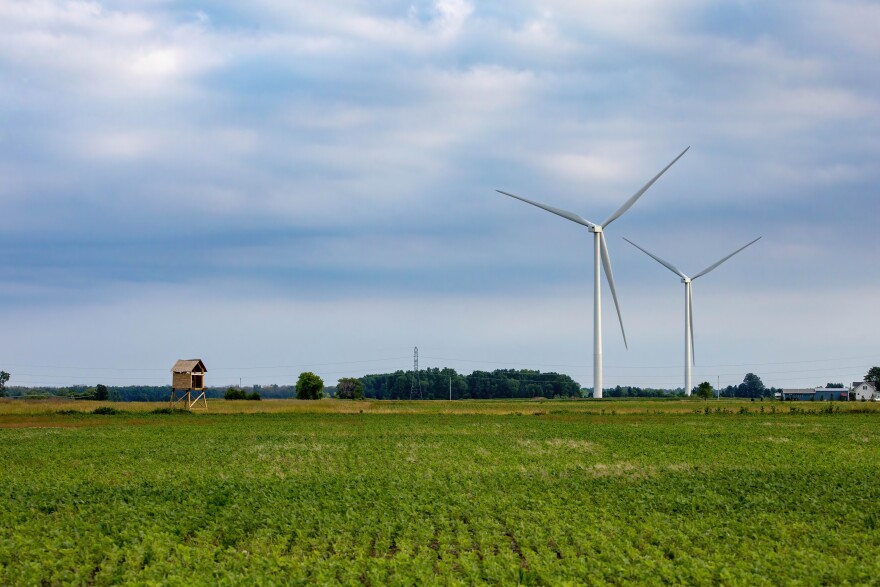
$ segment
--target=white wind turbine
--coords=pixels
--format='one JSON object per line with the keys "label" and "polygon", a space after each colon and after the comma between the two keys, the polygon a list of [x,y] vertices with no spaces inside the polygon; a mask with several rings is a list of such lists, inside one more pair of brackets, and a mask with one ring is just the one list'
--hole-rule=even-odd
{"label": "white wind turbine", "polygon": [[688,151],[689,146],[674,159],[654,177],[632,196],[601,225],[590,222],[576,214],[534,201],[500,190],[495,190],[500,193],[520,200],[560,216],[585,227],[594,234],[594,333],[593,398],[602,398],[602,347],[601,324],[601,279],[599,266],[601,257],[601,263],[607,278],[618,316],[625,345],[628,348],[613,278],[611,264],[604,236],[603,229],[623,214],[679,159]]}
{"label": "white wind turbine", "polygon": [[681,281],[685,286],[685,384],[684,389],[687,396],[691,396],[692,384],[692,364],[694,363],[693,334],[692,291],[692,281],[710,272],[735,255],[762,238],[757,238],[716,262],[692,277],[686,275],[670,263],[656,256],[624,237],[626,241],[637,248],[674,273],[681,277]]}

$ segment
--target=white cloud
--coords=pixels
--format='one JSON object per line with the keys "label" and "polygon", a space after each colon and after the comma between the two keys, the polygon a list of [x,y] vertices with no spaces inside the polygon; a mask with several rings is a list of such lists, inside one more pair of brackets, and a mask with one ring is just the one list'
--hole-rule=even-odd
{"label": "white cloud", "polygon": [[130,66],[131,70],[136,76],[153,77],[162,77],[175,74],[179,71],[179,57],[177,51],[171,48],[144,51],[140,54],[135,56]]}
{"label": "white cloud", "polygon": [[[371,332],[395,325],[382,344],[409,347],[430,335],[427,346],[514,361],[589,363],[589,240],[572,226],[493,193],[496,186],[555,203],[599,222],[687,145],[693,148],[616,227],[612,249],[628,322],[638,351],[621,359],[607,330],[609,364],[653,364],[653,354],[677,366],[678,341],[668,342],[665,318],[635,292],[655,287],[652,275],[622,251],[618,235],[643,234],[697,265],[715,243],[739,243],[744,227],[776,238],[755,263],[755,317],[770,333],[757,344],[715,298],[733,306],[744,302],[716,296],[698,297],[699,311],[732,320],[704,327],[721,333],[699,351],[758,361],[748,350],[778,360],[829,344],[849,348],[843,335],[811,342],[803,324],[839,321],[850,329],[866,313],[874,279],[864,271],[878,237],[871,232],[816,248],[815,223],[821,220],[828,233],[843,234],[880,212],[870,187],[880,180],[876,49],[871,3],[805,2],[779,19],[780,10],[752,3],[742,23],[718,22],[710,2],[682,1],[507,3],[495,6],[456,0],[423,3],[271,2],[208,6],[190,15],[162,2],[120,5],[39,1],[0,3],[0,195],[5,205],[0,237],[31,243],[0,259],[0,270],[16,273],[1,293],[0,313],[15,314],[17,300],[57,291],[145,280],[144,290],[116,290],[113,310],[75,306],[23,314],[14,329],[25,342],[19,357],[96,319],[109,331],[126,327],[139,334],[132,357],[171,345],[161,328],[130,316],[142,306],[151,320],[186,314],[195,305],[232,316],[235,328],[294,353],[330,356],[340,351],[330,337],[316,349],[294,348],[286,337],[291,330],[323,333],[348,320]],[[253,291],[278,287],[280,274],[301,281],[318,296],[352,292],[345,304],[303,302],[290,292],[230,300],[214,291],[159,291],[150,282],[168,270],[163,243],[174,238],[174,257],[201,259],[216,289],[230,287],[217,276],[240,278]],[[411,283],[426,275],[474,275],[475,295],[427,296]],[[849,308],[830,310],[821,303],[846,304],[846,295],[806,287],[815,273],[818,281],[868,280]],[[195,338],[166,352],[176,356],[205,342],[222,364],[244,351],[216,332],[216,342]],[[138,261],[86,240],[103,237],[139,250]],[[374,344],[364,335],[342,350],[351,355]],[[198,210],[198,220],[190,225],[169,210]],[[785,293],[764,290],[788,284],[793,303],[785,305]],[[679,331],[677,296],[668,326]],[[299,241],[261,237],[295,232]],[[426,327],[413,327],[424,313],[432,314]],[[529,299],[506,297],[511,287]]]}

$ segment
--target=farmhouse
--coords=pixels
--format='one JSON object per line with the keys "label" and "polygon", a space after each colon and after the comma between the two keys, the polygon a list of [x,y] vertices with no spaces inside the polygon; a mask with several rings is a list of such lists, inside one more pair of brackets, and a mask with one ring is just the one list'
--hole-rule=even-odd
{"label": "farmhouse", "polygon": [[880,399],[880,393],[876,388],[875,384],[871,382],[853,382],[852,387],[852,391],[856,400],[872,401]]}

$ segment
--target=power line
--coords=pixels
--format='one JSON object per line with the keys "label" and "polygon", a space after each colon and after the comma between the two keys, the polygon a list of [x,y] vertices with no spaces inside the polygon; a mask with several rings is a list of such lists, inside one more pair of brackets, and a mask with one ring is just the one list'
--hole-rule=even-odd
{"label": "power line", "polygon": [[[739,367],[785,365],[862,359],[880,357],[880,352],[868,355],[820,359],[814,359],[778,362],[726,364],[712,364],[700,365],[700,367]],[[471,363],[498,364],[506,365],[515,363],[512,361],[495,361],[427,356],[423,355],[423,358],[435,360],[453,361]],[[628,369],[681,369],[681,365],[628,366],[624,365],[606,365],[605,368]],[[589,368],[593,365],[579,364],[562,364],[530,363],[535,366],[544,367]]]}
{"label": "power line", "polygon": [[[404,356],[402,357],[395,357],[347,361],[341,361],[321,363],[309,363],[289,365],[263,366],[241,367],[218,367],[212,368],[212,371],[232,370],[258,370],[292,368],[298,368],[353,364],[399,360],[408,357]],[[62,369],[77,370],[100,371],[155,371],[170,372],[169,368],[159,368],[99,367],[57,366],[21,364],[6,364],[7,367],[14,368],[12,367],[47,369]]]}

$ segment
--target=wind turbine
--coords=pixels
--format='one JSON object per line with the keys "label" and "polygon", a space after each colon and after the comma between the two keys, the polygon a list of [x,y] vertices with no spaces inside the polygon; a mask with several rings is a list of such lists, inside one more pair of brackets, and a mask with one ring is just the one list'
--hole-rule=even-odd
{"label": "wind turbine", "polygon": [[628,348],[612,273],[612,269],[603,230],[611,223],[627,211],[674,163],[680,159],[689,148],[688,146],[671,162],[634,194],[601,225],[588,221],[576,214],[547,205],[536,202],[501,190],[495,190],[500,193],[528,203],[586,227],[594,236],[594,365],[593,372],[594,376],[593,393],[593,398],[602,398],[602,347],[601,324],[601,279],[599,266],[601,257],[601,263],[607,278],[618,316],[625,345]]}
{"label": "wind turbine", "polygon": [[670,263],[658,257],[624,237],[626,241],[637,248],[674,273],[681,277],[681,281],[685,286],[685,392],[687,396],[691,396],[692,384],[692,376],[691,369],[694,362],[693,335],[692,292],[692,281],[710,272],[735,255],[756,242],[763,237],[759,237],[726,256],[692,277],[686,275]]}

